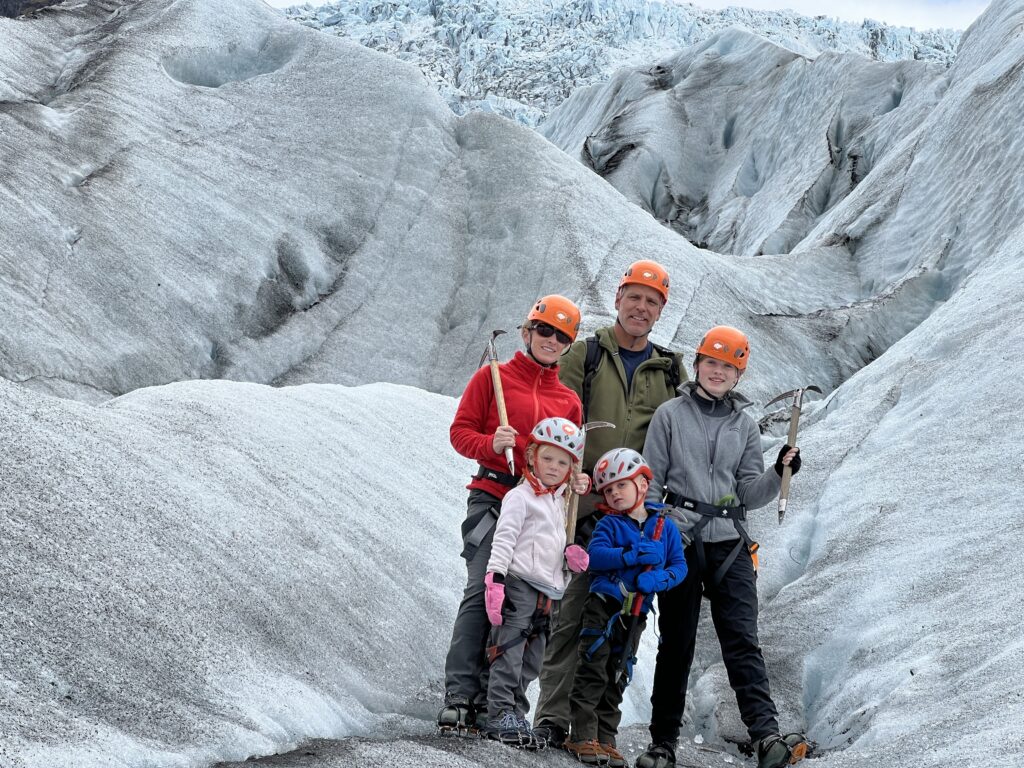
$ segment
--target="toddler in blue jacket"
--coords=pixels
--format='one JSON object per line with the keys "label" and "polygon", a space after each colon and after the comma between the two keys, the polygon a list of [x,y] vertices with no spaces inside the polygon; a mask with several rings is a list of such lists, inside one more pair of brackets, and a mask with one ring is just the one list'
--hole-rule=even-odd
{"label": "toddler in blue jacket", "polygon": [[[677,586],[686,576],[687,568],[680,535],[674,523],[648,509],[643,503],[653,474],[639,452],[621,447],[604,454],[594,467],[595,489],[603,494],[606,504],[600,507],[606,514],[596,526],[589,548],[591,584],[583,612],[583,626],[579,648],[580,659],[575,673],[570,703],[570,735],[564,747],[582,762],[621,768],[626,761],[616,747],[616,736],[621,717],[620,704],[630,677],[639,641],[655,593]],[[638,611],[632,610],[636,600],[641,601]]]}

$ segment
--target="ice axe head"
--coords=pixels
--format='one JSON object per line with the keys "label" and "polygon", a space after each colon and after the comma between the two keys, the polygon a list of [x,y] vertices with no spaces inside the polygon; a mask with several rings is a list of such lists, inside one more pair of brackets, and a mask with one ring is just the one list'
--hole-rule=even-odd
{"label": "ice axe head", "polygon": [[822,395],[822,390],[813,384],[805,387],[791,390],[783,393],[777,396],[768,402],[765,407],[792,397],[795,397],[794,405],[799,408],[800,406],[804,392],[814,392]]}
{"label": "ice axe head", "polygon": [[486,361],[498,361],[495,344],[495,339],[500,335],[506,333],[506,330],[497,329],[492,331],[492,334],[482,355],[478,367],[482,367]]}
{"label": "ice axe head", "polygon": [[581,428],[581,433],[582,431],[585,441],[587,432],[591,429],[606,428],[615,428],[616,424],[605,421],[592,421],[583,424]]}

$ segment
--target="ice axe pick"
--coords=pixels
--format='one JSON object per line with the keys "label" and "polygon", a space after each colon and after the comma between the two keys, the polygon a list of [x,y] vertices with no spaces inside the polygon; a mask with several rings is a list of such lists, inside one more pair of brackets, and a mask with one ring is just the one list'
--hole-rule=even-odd
{"label": "ice axe pick", "polygon": [[[798,446],[796,442],[799,419],[801,413],[803,396],[807,392],[823,393],[817,386],[812,385],[806,387],[794,389],[780,394],[767,403],[766,407],[783,400],[792,397],[793,401],[791,408],[789,433],[787,439],[787,445],[794,448]],[[781,526],[786,510],[792,473],[790,465],[785,465],[783,469],[778,510],[778,521]]]}
{"label": "ice axe pick", "polygon": [[[493,389],[497,407],[500,426],[506,427],[509,425],[503,392],[495,343],[495,339],[500,335],[507,332],[503,330],[494,330],[481,357],[479,365],[482,367],[485,361],[489,361]],[[504,452],[510,475],[515,475],[513,452],[512,447],[506,447]]]}

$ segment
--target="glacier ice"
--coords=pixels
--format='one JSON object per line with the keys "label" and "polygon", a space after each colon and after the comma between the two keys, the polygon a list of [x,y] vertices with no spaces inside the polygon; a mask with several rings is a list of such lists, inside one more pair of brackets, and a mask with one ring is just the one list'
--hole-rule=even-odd
{"label": "glacier ice", "polygon": [[283,11],[290,20],[343,37],[417,65],[424,72],[458,115],[474,110],[494,111],[531,126],[542,123],[550,111],[578,89],[604,81],[619,67],[641,65],[699,43],[729,27],[745,29],[809,58],[828,51],[856,53],[878,61],[913,60],[930,61],[946,66],[954,59],[959,33],[951,30],[918,31],[867,20],[858,25],[823,16],[807,17],[788,11],[762,11],[740,8],[710,11],[685,3],[654,0],[527,0],[484,0],[470,4],[453,0],[345,0],[317,6],[297,5]]}
{"label": "glacier ice", "polygon": [[[727,173],[710,161],[679,166],[706,174],[707,189],[737,188],[719,208],[778,183],[778,198],[761,197],[744,238],[761,226],[787,253],[700,250],[579,161],[536,134],[492,113],[460,116],[407,64],[289,22],[254,0],[65,3],[35,19],[0,20],[0,761],[6,766],[207,765],[305,744],[308,738],[365,736],[311,758],[324,764],[499,765],[514,758],[477,743],[458,756],[434,746],[428,736],[462,577],[457,551],[465,483],[472,467],[445,444],[457,395],[492,328],[514,326],[532,299],[558,289],[580,300],[588,331],[612,318],[610,302],[622,265],[643,255],[666,262],[673,274],[673,295],[656,330],[656,341],[690,350],[709,323],[726,322],[749,330],[754,353],[742,387],[759,405],[781,390],[815,382],[829,391],[806,408],[800,443],[806,453],[785,525],[769,510],[751,513],[751,529],[761,543],[761,637],[784,727],[805,728],[822,745],[820,768],[1017,768],[1024,753],[1016,498],[1022,493],[1021,1],[999,0],[965,34],[952,67],[910,61],[849,63],[844,53],[811,59],[734,29],[703,42],[708,87],[732,86],[754,104],[788,104],[803,122],[763,107],[760,143]],[[697,750],[742,735],[712,637],[702,634],[682,748],[690,758],[728,764],[724,756]],[[649,634],[626,709],[630,758],[643,746],[654,636]],[[247,66],[226,79],[218,57],[234,46],[251,60],[267,39],[287,50],[272,69]],[[738,118],[700,126],[728,154],[759,140]],[[794,87],[762,91],[746,75],[781,61]],[[777,137],[791,163],[770,164],[772,132],[815,126],[804,145]],[[201,59],[206,86],[170,77],[163,62]],[[670,132],[672,111],[639,109],[631,119]],[[870,158],[852,189],[851,135]],[[770,417],[763,444],[773,451],[784,435]],[[515,765],[542,766],[552,755],[514,756]],[[584,118],[598,100],[571,98]],[[793,168],[808,170],[797,199]]]}

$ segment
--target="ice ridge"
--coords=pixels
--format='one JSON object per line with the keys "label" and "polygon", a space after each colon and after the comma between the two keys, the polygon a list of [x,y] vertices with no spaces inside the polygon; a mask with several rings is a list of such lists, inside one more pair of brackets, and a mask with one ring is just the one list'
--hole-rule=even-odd
{"label": "ice ridge", "polygon": [[495,112],[531,126],[542,124],[548,113],[576,89],[605,80],[619,67],[643,64],[701,42],[723,29],[739,26],[810,58],[825,51],[854,52],[879,61],[917,59],[952,64],[961,33],[953,30],[918,30],[867,20],[858,25],[823,16],[807,17],[788,11],[762,11],[740,8],[706,10],[687,4],[649,0],[480,0],[342,0],[317,7],[309,3],[284,10],[287,19],[349,39],[417,65],[435,85],[457,115],[474,110]]}

